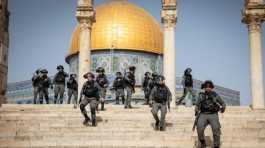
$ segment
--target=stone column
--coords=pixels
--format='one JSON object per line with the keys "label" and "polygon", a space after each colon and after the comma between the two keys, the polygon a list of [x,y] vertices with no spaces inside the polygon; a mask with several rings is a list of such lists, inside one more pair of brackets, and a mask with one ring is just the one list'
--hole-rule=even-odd
{"label": "stone column", "polygon": [[163,60],[163,73],[165,77],[166,81],[165,79],[166,84],[169,88],[172,94],[172,106],[173,106],[175,102],[176,90],[176,59],[175,40],[175,27],[177,19],[177,4],[176,0],[162,0],[161,19],[164,29],[164,41]]}
{"label": "stone column", "polygon": [[261,25],[264,20],[265,16],[265,5],[260,3],[261,1],[259,0],[259,4],[256,0],[254,4],[251,0],[248,0],[243,11],[243,17],[242,22],[247,24],[249,36],[250,54],[250,69],[251,87],[252,107],[255,109],[264,108],[264,91],[263,80],[262,59],[262,50],[261,29]]}
{"label": "stone column", "polygon": [[90,64],[91,58],[90,60],[91,52],[90,46],[91,40],[91,29],[92,25],[95,20],[95,13],[93,7],[93,0],[78,0],[78,4],[76,12],[76,16],[80,26],[79,45],[79,59],[78,86],[78,93],[80,96],[80,92],[83,85],[86,80],[83,77],[84,74],[90,71]]}

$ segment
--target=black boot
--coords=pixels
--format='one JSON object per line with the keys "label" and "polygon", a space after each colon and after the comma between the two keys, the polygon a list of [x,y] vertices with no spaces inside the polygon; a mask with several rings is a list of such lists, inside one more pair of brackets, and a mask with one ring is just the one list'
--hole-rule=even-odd
{"label": "black boot", "polygon": [[104,102],[101,102],[101,110],[104,111],[105,110],[104,106]]}
{"label": "black boot", "polygon": [[122,103],[124,106],[125,100],[124,95],[122,98]]}
{"label": "black boot", "polygon": [[159,121],[156,121],[155,125],[155,129],[158,130],[159,128]]}
{"label": "black boot", "polygon": [[201,146],[201,148],[206,148],[206,144],[205,140],[200,140]]}
{"label": "black boot", "polygon": [[214,146],[214,148],[219,148],[219,146]]}
{"label": "black boot", "polygon": [[88,118],[87,116],[83,122],[83,125],[87,125],[90,120],[89,116]]}
{"label": "black boot", "polygon": [[116,105],[119,105],[119,97],[116,97]]}
{"label": "black boot", "polygon": [[92,120],[92,126],[95,127],[96,127],[96,119],[94,117]]}

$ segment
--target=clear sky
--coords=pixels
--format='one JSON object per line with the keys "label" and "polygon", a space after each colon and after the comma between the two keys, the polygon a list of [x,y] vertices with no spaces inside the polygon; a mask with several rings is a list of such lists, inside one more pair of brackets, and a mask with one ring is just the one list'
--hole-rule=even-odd
{"label": "clear sky", "polygon": [[[186,67],[192,67],[194,78],[202,80],[210,79],[219,85],[240,91],[241,95],[241,104],[246,105],[250,104],[249,57],[248,32],[245,25],[241,23],[241,12],[244,2],[243,0],[178,0],[178,20],[176,28],[176,61],[177,75],[181,76]],[[10,0],[9,9],[11,13],[10,20],[10,38],[9,65],[8,82],[14,82],[29,79],[37,68],[44,67],[48,69],[50,75],[55,73],[57,64],[63,64],[68,70],[68,67],[64,60],[68,49],[72,31],[77,23],[75,16],[76,0]],[[160,0],[128,0],[144,8],[148,11],[160,22]],[[107,0],[95,0],[96,6]],[[265,44],[264,38],[262,39],[263,45]]]}

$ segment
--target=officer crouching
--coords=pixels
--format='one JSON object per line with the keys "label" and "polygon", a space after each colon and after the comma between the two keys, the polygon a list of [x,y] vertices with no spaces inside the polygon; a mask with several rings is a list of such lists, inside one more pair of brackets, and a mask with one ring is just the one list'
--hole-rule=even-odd
{"label": "officer crouching", "polygon": [[[92,126],[96,126],[96,113],[97,103],[100,97],[99,94],[99,90],[97,85],[94,80],[94,75],[90,72],[86,74],[85,73],[84,78],[88,80],[84,83],[84,84],[81,90],[81,92],[79,101],[80,107],[81,112],[85,118],[85,119],[83,123],[85,125],[87,125],[90,120],[90,118],[88,117],[86,109],[85,110],[86,105],[90,104],[90,108],[92,121]],[[84,94],[84,98],[82,100],[82,98]]]}
{"label": "officer crouching", "polygon": [[[155,126],[156,130],[164,131],[165,129],[165,121],[167,110],[167,104],[169,108],[169,105],[172,99],[172,97],[171,93],[169,89],[165,84],[165,78],[162,76],[158,76],[157,79],[157,83],[152,90],[150,96],[151,103],[152,105],[152,109],[151,111],[155,120],[156,120]],[[158,112],[160,109],[161,115],[161,119],[159,120],[158,116]]]}
{"label": "officer crouching", "polygon": [[219,148],[220,146],[220,142],[221,126],[219,121],[218,112],[224,113],[226,105],[219,95],[214,91],[213,92],[214,86],[214,85],[211,80],[210,82],[209,79],[207,82],[206,80],[202,86],[204,90],[205,91],[199,93],[195,108],[195,114],[198,120],[197,123],[197,130],[198,138],[201,144],[201,148],[206,148],[206,143],[204,134],[204,130],[209,123],[212,129],[212,130],[214,142],[214,148]]}

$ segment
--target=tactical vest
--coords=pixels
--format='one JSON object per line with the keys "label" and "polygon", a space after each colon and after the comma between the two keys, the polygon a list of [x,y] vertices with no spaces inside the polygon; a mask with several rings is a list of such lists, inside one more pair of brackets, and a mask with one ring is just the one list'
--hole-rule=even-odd
{"label": "tactical vest", "polygon": [[190,75],[185,75],[185,81],[184,79],[185,85],[185,86],[189,87],[193,85],[193,83],[192,76]]}
{"label": "tactical vest", "polygon": [[59,74],[58,72],[55,78],[55,82],[61,83],[65,83],[65,74],[63,72],[59,72]]}
{"label": "tactical vest", "polygon": [[107,80],[106,76],[105,75],[101,75],[97,77],[96,81],[99,85],[100,87],[104,87],[105,83],[106,85],[108,81]]}
{"label": "tactical vest", "polygon": [[166,103],[168,98],[168,91],[166,87],[156,87],[156,89],[155,87],[156,91],[154,95],[154,101],[158,103]]}
{"label": "tactical vest", "polygon": [[201,107],[200,108],[201,112],[214,113],[218,112],[220,109],[220,107],[215,98],[217,96],[214,94],[210,95],[210,96],[204,93],[203,95],[202,93],[203,97],[203,98],[200,103]]}
{"label": "tactical vest", "polygon": [[143,86],[141,87],[146,88],[148,87],[148,84],[150,80],[150,78],[146,77],[144,79]]}
{"label": "tactical vest", "polygon": [[88,82],[87,82],[84,87],[83,94],[84,95],[89,98],[95,97],[96,98],[97,98],[98,90],[97,86],[96,88],[93,81],[93,84],[88,84]]}
{"label": "tactical vest", "polygon": [[124,83],[123,78],[116,78],[115,82],[115,86],[113,87],[119,88],[123,88],[124,87]]}
{"label": "tactical vest", "polygon": [[37,87],[39,85],[40,79],[39,77],[34,77],[36,78],[32,78],[32,83],[33,87]]}
{"label": "tactical vest", "polygon": [[78,90],[78,86],[77,81],[71,78],[67,83],[67,88],[75,90]]}
{"label": "tactical vest", "polygon": [[133,74],[129,72],[127,74],[127,79],[125,79],[127,84],[128,84],[132,86],[136,85],[135,84],[135,78],[134,74]]}
{"label": "tactical vest", "polygon": [[39,79],[40,80],[39,83],[39,87],[42,88],[49,88],[50,86],[49,78],[46,76],[44,76]]}

